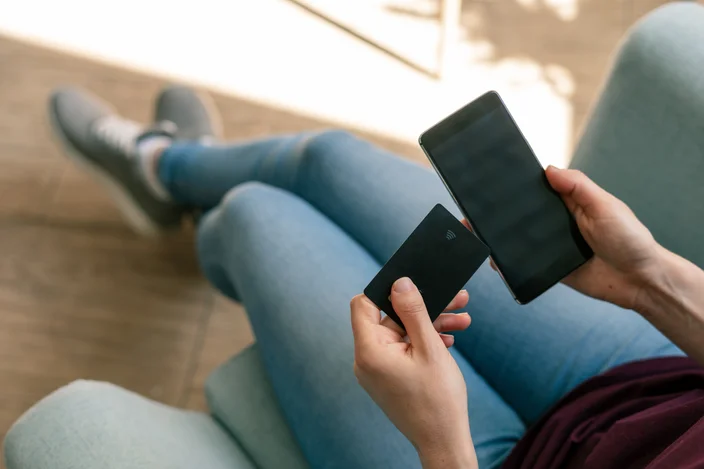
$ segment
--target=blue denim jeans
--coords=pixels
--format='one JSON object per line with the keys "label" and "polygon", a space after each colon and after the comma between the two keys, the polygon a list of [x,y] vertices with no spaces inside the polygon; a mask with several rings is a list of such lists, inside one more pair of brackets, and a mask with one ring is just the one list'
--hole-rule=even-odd
{"label": "blue denim jeans", "polygon": [[[283,412],[312,468],[420,468],[415,450],[358,385],[353,374],[353,343],[349,318],[349,300],[363,288],[433,206],[439,202],[459,216],[458,210],[435,173],[341,131],[270,138],[227,146],[175,145],[164,152],[159,168],[160,178],[177,201],[209,210],[199,225],[197,250],[204,273],[219,290],[246,306],[262,357]],[[471,297],[468,309],[474,320],[469,330],[457,334],[452,352],[466,378],[471,428],[481,468],[498,467],[527,428],[567,392],[586,379],[624,362],[683,353],[636,313],[585,296],[559,284],[525,307],[516,304],[496,273],[485,264],[466,285]]]}

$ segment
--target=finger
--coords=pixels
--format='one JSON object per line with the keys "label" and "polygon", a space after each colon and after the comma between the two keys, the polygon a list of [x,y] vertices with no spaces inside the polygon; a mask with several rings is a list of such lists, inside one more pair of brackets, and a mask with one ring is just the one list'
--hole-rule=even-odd
{"label": "finger", "polygon": [[446,348],[447,348],[451,347],[454,343],[455,339],[454,336],[447,334],[440,334],[440,338],[441,338]]}
{"label": "finger", "polygon": [[493,270],[497,272],[498,272],[498,268],[495,263],[493,259],[491,257],[490,260],[490,265]]}
{"label": "finger", "polygon": [[[433,323],[434,329],[439,333],[459,331],[467,329],[471,323],[471,318],[468,313],[442,313]],[[381,325],[382,325],[397,333],[402,337],[406,336],[406,331],[391,318],[389,316],[385,316],[381,321]]]}
{"label": "finger", "polygon": [[588,214],[595,206],[599,201],[603,200],[608,193],[601,188],[582,172],[578,170],[566,169],[559,169],[551,165],[546,170],[546,176],[552,188],[562,196],[569,210],[574,214],[579,208]]}
{"label": "finger", "polygon": [[389,316],[386,316],[381,319],[381,325],[386,327],[399,334],[400,336],[405,337],[407,332]]}
{"label": "finger", "polygon": [[409,277],[403,277],[394,283],[391,294],[391,301],[394,309],[401,320],[410,339],[412,345],[422,351],[429,351],[438,345],[438,336],[431,321],[422,297],[419,291]]}
{"label": "finger", "polygon": [[361,339],[369,335],[375,326],[379,325],[381,320],[381,314],[379,309],[363,294],[359,294],[352,299],[350,304],[352,328],[355,340]]}
{"label": "finger", "polygon": [[469,293],[465,290],[461,290],[453,299],[448,305],[445,309],[445,311],[450,311],[459,309],[464,308],[467,304],[469,300]]}
{"label": "finger", "polygon": [[471,318],[468,313],[443,313],[433,323],[435,330],[439,333],[459,331],[467,329],[471,323]]}
{"label": "finger", "polygon": [[469,223],[467,219],[462,219],[461,223],[470,231],[473,232],[473,230]]}

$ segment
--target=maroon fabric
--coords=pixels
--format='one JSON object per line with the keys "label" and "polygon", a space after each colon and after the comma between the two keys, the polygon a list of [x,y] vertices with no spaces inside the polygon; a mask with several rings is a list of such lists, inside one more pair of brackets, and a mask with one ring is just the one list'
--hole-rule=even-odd
{"label": "maroon fabric", "polygon": [[501,469],[623,469],[636,468],[659,469],[681,469],[704,468],[704,369],[691,359],[682,357],[668,357],[631,363],[612,369],[585,382],[566,396],[521,439],[503,465]]}

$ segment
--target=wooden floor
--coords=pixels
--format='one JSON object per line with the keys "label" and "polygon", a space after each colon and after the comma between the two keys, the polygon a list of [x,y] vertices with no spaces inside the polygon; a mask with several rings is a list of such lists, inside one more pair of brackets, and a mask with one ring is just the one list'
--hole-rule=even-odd
{"label": "wooden floor", "polygon": [[[51,137],[45,120],[45,105],[49,91],[60,83],[86,87],[114,104],[123,115],[147,123],[152,99],[164,83],[158,79],[0,37],[0,384],[0,438],[23,411],[49,392],[77,378],[107,380],[169,404],[204,410],[203,381],[212,369],[253,340],[243,308],[216,294],[199,273],[193,247],[194,233],[191,229],[157,242],[140,238],[131,233],[100,188],[66,161]],[[216,95],[216,103],[224,118],[228,138],[240,138],[326,127],[326,123],[229,97]],[[604,74],[609,55],[625,28],[607,23],[593,34],[601,40],[599,48],[570,57],[586,81],[597,84]],[[412,158],[420,158],[420,152],[412,146],[376,138],[379,143]],[[517,36],[525,29],[540,36],[525,22],[507,17],[501,27]],[[595,91],[592,86],[573,98],[581,115]],[[665,0],[632,0],[641,14]],[[560,47],[565,58],[572,53],[568,39]],[[511,54],[510,42],[504,41],[503,55]]]}

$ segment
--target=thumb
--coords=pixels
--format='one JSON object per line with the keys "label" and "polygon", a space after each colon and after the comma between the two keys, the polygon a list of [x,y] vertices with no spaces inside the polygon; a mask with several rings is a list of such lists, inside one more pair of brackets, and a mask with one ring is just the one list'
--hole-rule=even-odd
{"label": "thumb", "polygon": [[352,299],[350,304],[352,329],[355,342],[363,341],[373,335],[374,326],[379,326],[381,319],[381,312],[365,295],[361,294],[356,296]]}
{"label": "thumb", "polygon": [[568,169],[559,169],[551,165],[546,170],[546,176],[553,189],[561,195],[570,212],[574,215],[580,210],[588,216],[592,216],[609,194],[601,188],[582,172],[578,170]]}
{"label": "thumb", "polygon": [[394,283],[391,294],[391,301],[394,309],[403,323],[407,333],[413,346],[426,351],[430,349],[435,345],[439,338],[438,334],[431,321],[422,297],[420,292],[410,278],[404,277]]}

